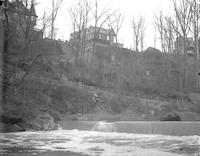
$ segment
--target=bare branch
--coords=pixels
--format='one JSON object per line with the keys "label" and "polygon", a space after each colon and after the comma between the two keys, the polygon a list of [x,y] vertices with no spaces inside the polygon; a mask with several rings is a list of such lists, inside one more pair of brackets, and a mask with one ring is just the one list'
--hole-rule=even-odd
{"label": "bare branch", "polygon": [[[143,40],[145,28],[145,21],[144,17],[143,17],[140,15],[138,20],[137,20],[134,18],[132,18],[132,20],[131,24],[133,32],[134,37],[135,49],[137,53],[139,50],[139,48],[138,47],[141,40],[143,45]],[[141,47],[143,47],[142,45]]]}
{"label": "bare branch", "polygon": [[[125,16],[121,13],[118,13],[114,14],[114,16],[110,16],[108,19],[108,26],[114,31],[115,35],[115,40],[117,44],[118,42],[118,35],[119,31],[121,28],[123,23],[124,17]],[[111,18],[112,17],[114,18]]]}
{"label": "bare branch", "polygon": [[59,10],[63,2],[63,0],[56,0],[56,3],[55,0],[52,0],[52,4],[51,19],[51,34],[50,32],[51,39],[53,39],[55,35],[55,28],[54,24]]}

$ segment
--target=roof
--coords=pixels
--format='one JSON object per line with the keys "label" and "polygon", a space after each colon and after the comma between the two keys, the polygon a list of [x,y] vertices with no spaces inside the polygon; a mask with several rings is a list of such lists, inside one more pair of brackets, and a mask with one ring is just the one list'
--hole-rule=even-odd
{"label": "roof", "polygon": [[161,54],[161,51],[157,49],[152,47],[149,47],[143,52],[146,53],[159,54]]}
{"label": "roof", "polygon": [[30,10],[31,15],[37,17],[34,4],[32,2]]}

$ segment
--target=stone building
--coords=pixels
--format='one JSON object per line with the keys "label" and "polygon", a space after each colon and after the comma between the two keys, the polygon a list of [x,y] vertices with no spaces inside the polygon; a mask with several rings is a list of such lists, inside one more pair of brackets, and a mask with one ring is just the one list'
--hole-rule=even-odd
{"label": "stone building", "polygon": [[[186,49],[187,55],[194,55],[195,47],[194,43],[193,38],[186,38]],[[180,54],[184,54],[184,42],[183,37],[178,37],[175,42],[175,51]]]}

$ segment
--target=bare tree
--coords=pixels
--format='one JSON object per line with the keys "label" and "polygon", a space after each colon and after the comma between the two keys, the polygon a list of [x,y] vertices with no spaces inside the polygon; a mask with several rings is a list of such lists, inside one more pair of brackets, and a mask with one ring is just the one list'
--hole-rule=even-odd
{"label": "bare tree", "polygon": [[114,31],[115,41],[117,44],[118,42],[118,34],[122,26],[124,19],[124,15],[122,13],[118,12],[116,13],[112,16],[109,16],[108,21],[108,25],[111,29],[112,30]]}
{"label": "bare tree", "polygon": [[163,51],[168,53],[168,55],[166,55],[166,60],[167,60],[166,64],[165,68],[166,67],[164,74],[165,74],[164,79],[167,82],[171,76],[171,63],[172,57],[171,57],[173,53],[174,49],[175,45],[174,47],[175,40],[174,35],[175,37],[175,32],[174,32],[172,24],[174,24],[174,20],[170,17],[166,16],[163,21],[163,26],[162,30],[163,36],[161,44],[162,44],[163,50]]}
{"label": "bare tree", "polygon": [[157,26],[155,24],[154,27],[154,48],[156,48],[157,38],[157,32],[156,29],[157,31]]}
{"label": "bare tree", "polygon": [[[85,48],[86,40],[86,30],[88,23],[89,19],[90,7],[88,0],[84,0],[86,1],[79,1],[77,5],[68,9],[71,19],[73,28],[73,32],[75,36],[77,39],[76,45],[76,49],[79,54],[79,55],[83,55],[83,52]],[[83,58],[82,56],[81,58]]]}
{"label": "bare tree", "polygon": [[163,45],[165,53],[166,52],[171,53],[173,52],[175,39],[174,38],[175,33],[173,29],[174,20],[170,17],[166,17],[168,16],[164,17],[164,21],[163,32],[164,32],[163,37],[163,43],[164,41]]}
{"label": "bare tree", "polygon": [[172,24],[174,23],[173,19],[170,17],[164,16],[162,10],[160,10],[158,15],[155,14],[155,18],[154,22],[155,26],[156,27],[158,31],[160,36],[160,40],[161,50],[163,52],[172,52],[173,50],[173,28]]}
{"label": "bare tree", "polygon": [[193,8],[192,13],[193,13],[192,18],[193,31],[191,30],[194,37],[195,45],[195,49],[197,61],[198,60],[200,59],[199,54],[199,46],[198,41],[199,37],[199,33],[200,29],[199,31],[200,13],[200,2],[197,2],[197,0],[193,0],[189,2],[192,8]]}
{"label": "bare tree", "polygon": [[105,25],[111,16],[112,16],[116,13],[115,9],[114,12],[111,7],[108,6],[110,5],[106,5],[102,8],[104,9],[100,9],[100,7],[98,1],[99,0],[95,0],[94,7],[91,7],[92,17],[92,18],[94,22],[94,39],[92,47],[93,47],[92,50],[92,60],[94,60],[96,45],[96,40],[98,39],[98,35],[103,26]]}
{"label": "bare tree", "polygon": [[50,26],[51,20],[49,16],[47,15],[46,10],[45,10],[41,19],[41,29],[43,33],[44,37],[46,32],[46,31],[49,26]]}
{"label": "bare tree", "polygon": [[3,11],[5,19],[3,23],[3,29],[4,33],[3,40],[3,45],[2,60],[2,64],[1,79],[2,77],[1,84],[1,102],[2,106],[5,106],[7,103],[7,97],[9,85],[9,78],[10,72],[8,67],[10,66],[8,64],[10,61],[8,54],[9,40],[9,26],[8,15],[7,10],[8,0],[5,0],[4,2]]}
{"label": "bare tree", "polygon": [[177,1],[173,0],[174,8],[176,16],[178,23],[179,28],[180,26],[180,31],[179,31],[175,29],[175,30],[181,37],[183,41],[183,50],[184,56],[183,73],[183,83],[182,85],[184,90],[188,89],[187,88],[187,79],[186,66],[187,48],[187,36],[189,32],[191,24],[192,18],[192,11],[193,5],[184,0],[180,0],[179,3]]}
{"label": "bare tree", "polygon": [[131,23],[133,24],[131,25],[132,27],[134,39],[135,49],[137,53],[139,50],[139,44],[141,40],[142,42],[141,47],[143,48],[144,31],[145,29],[145,21],[144,17],[143,17],[140,15],[138,20],[137,20],[134,18],[133,17]]}
{"label": "bare tree", "polygon": [[[73,30],[72,36],[73,35],[74,35],[73,38],[76,39],[75,44],[73,45],[75,48],[77,53],[76,58],[76,65],[81,64],[81,66],[85,64],[85,57],[87,41],[87,26],[89,21],[91,20],[89,16],[90,15],[91,7],[89,1],[87,0],[82,1],[80,0],[77,5],[74,6],[68,9],[71,19]],[[85,69],[81,68],[81,72],[79,73],[79,77],[83,78],[84,74],[84,70]]]}
{"label": "bare tree", "polygon": [[[34,31],[33,30],[36,23],[36,19],[37,17],[34,11],[36,10],[34,10],[35,4],[36,6],[35,0],[20,0],[16,1],[15,0],[17,12],[16,13],[16,20],[17,18],[15,25],[16,23],[17,29],[15,30],[16,29],[11,30],[13,34],[11,35],[13,40],[11,41],[13,41],[22,47],[22,49],[26,49],[30,43],[33,37],[34,33]],[[28,11],[29,13],[26,12]],[[18,39],[20,38],[21,40]],[[21,41],[20,43],[18,42]],[[30,6],[30,10],[29,8]],[[13,35],[14,34],[16,35]]]}
{"label": "bare tree", "polygon": [[155,14],[155,26],[156,26],[158,31],[160,35],[161,49],[162,52],[165,52],[165,48],[164,37],[164,17],[162,11],[163,10],[160,10],[158,15]]}
{"label": "bare tree", "polygon": [[146,25],[142,26],[141,30],[140,39],[140,45],[141,49],[140,49],[143,53],[144,49],[144,42],[145,32],[146,26],[144,26]]}
{"label": "bare tree", "polygon": [[199,58],[200,60],[199,53],[199,30],[200,14],[199,16],[200,10],[200,2],[196,0],[187,0],[187,1],[190,5],[192,9],[192,20],[191,18],[192,26],[190,27],[190,31],[193,37],[194,41],[195,52],[194,59],[194,69],[195,81],[195,85],[198,89],[199,85],[198,78],[200,76],[198,75],[199,69]]}
{"label": "bare tree", "polygon": [[51,28],[50,37],[51,39],[55,39],[55,21],[59,10],[62,4],[63,0],[53,0],[51,1],[52,3],[51,18]]}

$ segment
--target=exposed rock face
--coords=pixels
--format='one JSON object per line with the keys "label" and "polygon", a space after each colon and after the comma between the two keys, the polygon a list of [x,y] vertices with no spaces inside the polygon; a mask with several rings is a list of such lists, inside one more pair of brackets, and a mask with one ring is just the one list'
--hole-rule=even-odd
{"label": "exposed rock face", "polygon": [[1,121],[6,124],[12,124],[23,123],[24,121],[20,118],[13,116],[8,116],[2,115],[1,117]]}
{"label": "exposed rock face", "polygon": [[200,94],[198,93],[190,93],[189,96],[190,101],[191,100],[193,104],[200,105]]}
{"label": "exposed rock face", "polygon": [[116,127],[112,124],[114,123],[105,122],[107,121],[103,122],[105,121],[101,121],[94,125],[93,129],[92,127],[92,130],[97,131],[109,132],[113,132],[116,131]]}
{"label": "exposed rock face", "polygon": [[29,129],[29,128],[33,130],[43,130],[47,131],[50,130],[54,130],[58,129],[59,126],[58,125],[54,120],[52,116],[51,117],[48,113],[45,113],[41,114],[38,116],[33,120],[32,120],[27,128]]}
{"label": "exposed rock face", "polygon": [[1,122],[0,131],[5,132],[17,132],[31,130],[42,130],[46,131],[51,130],[55,130],[59,128],[59,126],[54,120],[52,116],[47,113],[42,113],[44,114],[39,114],[36,118],[30,121],[26,121],[20,118],[14,117],[2,116],[1,118]]}
{"label": "exposed rock face", "polygon": [[0,121],[1,126],[0,127],[0,131],[5,132],[12,132],[25,131],[24,126],[23,128],[24,121],[23,119],[13,116],[7,116],[3,115],[0,117],[1,119],[1,123]]}
{"label": "exposed rock face", "polygon": [[21,124],[3,124],[3,127],[1,131],[4,132],[20,132],[25,131],[25,130]]}

